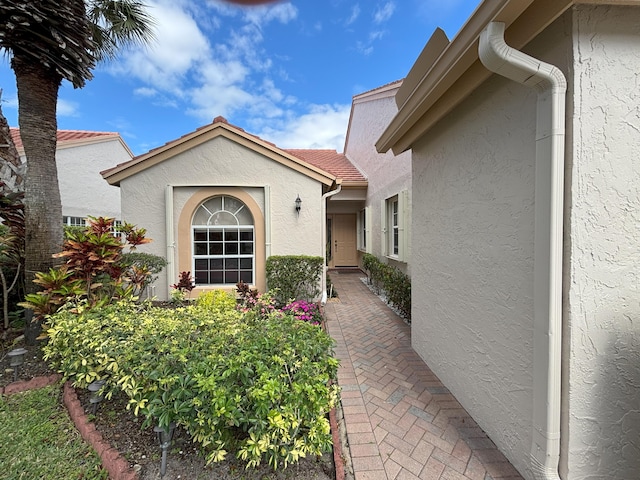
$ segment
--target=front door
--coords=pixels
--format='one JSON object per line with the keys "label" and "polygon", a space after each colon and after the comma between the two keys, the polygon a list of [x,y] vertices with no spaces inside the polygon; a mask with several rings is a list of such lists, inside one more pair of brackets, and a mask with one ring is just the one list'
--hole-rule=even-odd
{"label": "front door", "polygon": [[334,267],[358,266],[357,248],[356,243],[357,238],[356,231],[356,214],[333,214],[332,256]]}

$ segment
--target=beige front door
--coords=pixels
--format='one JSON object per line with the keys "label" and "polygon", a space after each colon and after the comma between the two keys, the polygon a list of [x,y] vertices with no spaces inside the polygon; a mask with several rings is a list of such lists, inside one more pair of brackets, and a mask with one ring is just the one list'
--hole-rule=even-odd
{"label": "beige front door", "polygon": [[333,214],[332,250],[333,266],[336,267],[357,266],[358,262],[356,241],[357,237],[356,232],[356,214]]}

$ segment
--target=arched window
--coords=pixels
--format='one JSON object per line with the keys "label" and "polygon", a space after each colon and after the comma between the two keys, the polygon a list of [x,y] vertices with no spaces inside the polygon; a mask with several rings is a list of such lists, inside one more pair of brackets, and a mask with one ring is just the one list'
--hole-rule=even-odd
{"label": "arched window", "polygon": [[255,272],[254,221],[250,211],[244,203],[237,199],[230,196],[217,196],[207,200],[198,207],[192,219],[194,277],[196,285],[234,285],[240,281],[250,284],[254,284]]}

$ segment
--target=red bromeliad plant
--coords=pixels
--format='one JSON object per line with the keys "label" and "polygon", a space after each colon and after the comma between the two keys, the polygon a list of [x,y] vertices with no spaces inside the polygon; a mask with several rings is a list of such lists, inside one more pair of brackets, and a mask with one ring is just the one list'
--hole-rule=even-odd
{"label": "red bromeliad plant", "polygon": [[128,223],[115,228],[113,219],[89,217],[87,228],[69,232],[63,246],[63,251],[53,256],[64,259],[65,263],[46,272],[37,273],[34,282],[41,286],[42,290],[34,294],[28,294],[22,305],[32,309],[39,318],[52,314],[69,301],[86,300],[88,307],[109,304],[114,298],[129,298],[142,289],[148,277],[139,268],[133,269],[123,261],[123,250],[127,245],[131,251],[138,245],[151,242],[145,237],[146,229],[138,229]]}

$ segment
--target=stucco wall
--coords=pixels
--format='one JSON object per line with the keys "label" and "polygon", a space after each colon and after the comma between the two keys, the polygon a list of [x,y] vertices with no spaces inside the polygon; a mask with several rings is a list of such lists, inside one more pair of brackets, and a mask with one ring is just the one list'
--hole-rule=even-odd
{"label": "stucco wall", "polygon": [[573,14],[575,100],[573,104],[573,158],[568,175],[568,201],[571,208],[567,219],[565,309],[569,370],[565,384],[567,391],[565,406],[569,413],[564,422],[563,445],[566,456],[563,467],[568,479],[637,479],[640,475],[640,164],[638,156],[640,152],[640,7],[598,7],[580,6]]}
{"label": "stucco wall", "polygon": [[[411,155],[409,151],[396,156],[390,151],[384,154],[377,153],[374,145],[390,121],[397,112],[397,108],[394,97],[397,87],[380,95],[374,95],[370,98],[356,99],[354,103],[348,138],[345,147],[345,154],[353,164],[357,166],[367,177],[368,183],[366,206],[371,208],[371,253],[382,259],[382,245],[381,202],[403,191],[411,188]],[[397,262],[389,261],[406,273],[410,273],[409,262]],[[407,260],[411,260],[411,241],[408,245]],[[406,233],[410,238],[411,232],[410,225],[406,225]]]}
{"label": "stucco wall", "polygon": [[[195,185],[206,186],[241,186],[256,201],[265,217],[265,229],[272,234],[264,240],[267,245],[255,245],[273,255],[300,254],[321,256],[323,252],[321,236],[321,200],[322,188],[319,182],[263,156],[224,137],[218,137],[148,169],[121,182],[123,219],[145,228],[153,242],[139,249],[166,257],[165,208],[165,185],[184,186]],[[182,207],[197,189],[176,187],[174,191],[174,238],[178,241],[178,219]],[[156,295],[160,298],[167,298],[169,285],[178,279],[167,279],[164,270],[156,283]],[[296,215],[294,201],[298,193],[303,201],[300,216]],[[264,186],[269,186],[270,210],[265,209]],[[176,242],[176,250],[191,247]],[[263,267],[256,264],[256,273]]]}
{"label": "stucco wall", "polygon": [[435,128],[413,150],[412,346],[519,470],[527,473],[527,454],[530,448],[532,408],[533,275],[535,116],[535,95],[523,87],[493,76],[489,81]]}
{"label": "stucco wall", "polygon": [[[412,334],[414,347],[526,478],[533,478],[528,466],[531,436],[531,397],[533,250],[535,94],[523,87],[494,76],[434,128],[413,150],[414,245]],[[568,78],[565,200],[563,350],[563,401],[560,474],[564,480],[596,478],[636,479],[640,470],[640,326],[639,276],[640,254],[640,167],[636,157],[640,148],[640,8],[579,6],[567,12],[524,49],[527,53],[558,66]]]}
{"label": "stucco wall", "polygon": [[108,184],[101,176],[100,172],[131,159],[131,155],[117,139],[102,142],[57,149],[56,156],[63,215],[80,217],[93,216],[106,216],[119,219],[121,209],[119,188]]}

